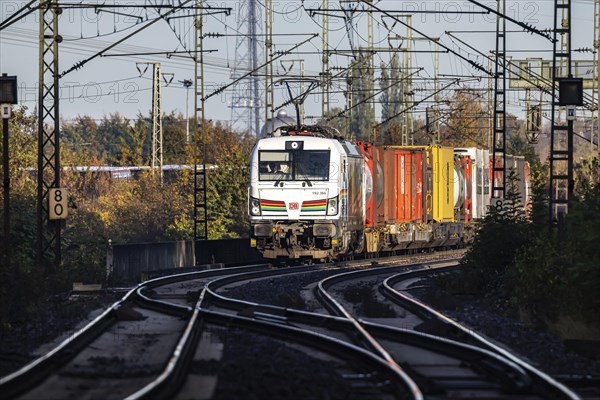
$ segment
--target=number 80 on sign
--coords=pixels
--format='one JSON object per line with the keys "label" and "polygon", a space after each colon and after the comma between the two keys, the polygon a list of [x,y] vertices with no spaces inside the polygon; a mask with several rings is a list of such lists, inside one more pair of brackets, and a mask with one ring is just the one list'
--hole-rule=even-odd
{"label": "number 80 on sign", "polygon": [[53,220],[60,219],[64,219],[68,216],[67,195],[67,191],[62,188],[53,188],[49,190],[49,219]]}

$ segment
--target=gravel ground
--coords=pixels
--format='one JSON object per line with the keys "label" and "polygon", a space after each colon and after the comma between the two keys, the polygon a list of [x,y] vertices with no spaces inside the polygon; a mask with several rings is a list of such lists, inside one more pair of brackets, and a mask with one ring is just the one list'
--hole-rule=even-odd
{"label": "gravel ground", "polygon": [[344,272],[346,270],[336,270],[318,271],[275,278],[270,278],[258,280],[251,283],[224,290],[223,294],[229,297],[242,300],[307,311],[314,311],[313,305],[307,303],[300,294],[305,287],[328,277],[334,275]]}
{"label": "gravel ground", "polygon": [[423,288],[411,290],[410,294],[424,301],[453,319],[490,338],[495,342],[507,348],[511,349],[540,370],[552,375],[587,375],[600,379],[600,362],[598,348],[593,351],[577,352],[565,346],[561,339],[544,328],[521,322],[508,316],[500,310],[490,306],[483,299],[472,296],[452,296],[439,287],[434,279],[416,281],[412,287],[424,286]]}
{"label": "gravel ground", "polygon": [[40,305],[39,309],[30,313],[27,317],[8,326],[3,326],[0,330],[0,377],[12,373],[37,357],[34,352],[41,346],[51,342],[57,344],[74,332],[120,298],[122,294],[110,294],[76,296],[72,296],[68,299],[50,302]]}
{"label": "gravel ground", "polygon": [[194,367],[200,374],[218,374],[218,380],[212,400],[243,399],[247,400],[262,399],[325,399],[329,400],[340,399],[381,399],[381,392],[375,394],[351,387],[351,381],[343,378],[344,373],[366,373],[371,371],[348,370],[343,362],[332,359],[328,360],[317,358],[314,351],[298,346],[291,347],[283,341],[267,336],[250,333],[244,330],[226,330],[220,329],[215,332],[224,344],[223,358],[219,361],[209,360],[197,363]]}

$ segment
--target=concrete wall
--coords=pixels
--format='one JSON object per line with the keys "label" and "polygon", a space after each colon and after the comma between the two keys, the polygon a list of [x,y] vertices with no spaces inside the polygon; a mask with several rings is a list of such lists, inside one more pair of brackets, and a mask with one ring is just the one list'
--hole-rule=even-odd
{"label": "concrete wall", "polygon": [[175,242],[151,243],[118,245],[110,246],[107,253],[107,274],[113,281],[120,282],[139,282],[141,277],[144,272],[185,267],[190,267],[195,265],[194,251],[193,241],[179,241]]}
{"label": "concrete wall", "polygon": [[147,272],[173,269],[198,265],[215,264],[244,264],[262,261],[260,255],[256,249],[250,247],[248,239],[228,239],[224,240],[197,241],[194,253],[194,241],[185,241],[154,243],[116,245],[110,246],[107,252],[107,276],[114,282],[140,282],[142,276],[152,275]]}

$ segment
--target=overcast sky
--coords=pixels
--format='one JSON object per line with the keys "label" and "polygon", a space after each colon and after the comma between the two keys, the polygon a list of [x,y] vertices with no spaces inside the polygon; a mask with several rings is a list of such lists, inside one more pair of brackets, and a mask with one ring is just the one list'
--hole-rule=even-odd
{"label": "overcast sky", "polygon": [[[173,79],[167,87],[163,81],[163,111],[186,114],[186,90],[179,81],[194,78],[193,62],[184,52],[168,58],[164,55],[130,55],[119,57],[98,57],[61,78],[61,114],[65,120],[86,114],[98,119],[110,113],[118,112],[129,118],[135,118],[139,112],[147,115],[151,107],[152,67],[146,69],[142,62],[160,62],[166,80]],[[405,15],[418,10],[412,17],[412,27],[428,37],[439,37],[445,46],[488,68],[488,61],[467,46],[472,46],[486,54],[495,49],[495,15],[480,13],[482,9],[467,1],[386,0],[376,3],[378,7]],[[143,26],[157,16],[157,11],[132,7],[115,9],[124,16],[92,9],[65,9],[60,19],[59,30],[64,39],[60,46],[60,71],[64,72]],[[37,96],[39,14],[35,12],[0,33],[0,72],[18,76],[20,90],[19,101],[31,110],[35,108]],[[236,60],[236,45],[239,14],[245,15],[242,1],[223,0],[209,3],[215,7],[232,7],[231,15],[218,14],[205,17],[205,32],[227,34],[219,38],[206,38],[205,49],[216,51],[206,55],[206,94],[229,82],[235,66],[244,67],[245,60]],[[158,22],[106,53],[108,55],[163,51],[183,51],[193,49],[193,12],[188,10],[173,15],[181,18]],[[273,27],[275,50],[282,51],[308,38],[311,33],[321,34],[321,15],[310,16],[307,10],[320,7],[321,2],[274,1],[274,20]],[[367,45],[367,13],[355,12],[352,26],[344,24],[341,12],[333,12],[330,21],[329,50],[350,50],[349,31],[355,47]],[[519,32],[522,28],[508,22],[507,50],[514,59],[533,57],[552,59],[551,43],[538,35]],[[300,58],[305,60],[305,75],[317,77],[321,69],[321,39],[320,35],[274,64],[274,69],[278,75],[299,73]],[[541,29],[552,28],[553,1],[507,1],[507,12],[510,17]],[[593,0],[574,0],[573,5],[573,48],[593,48]],[[433,53],[434,45],[429,40],[414,40],[413,68],[424,68],[415,77],[415,88],[425,89],[417,97],[430,94],[433,87]],[[474,75],[473,79],[464,78],[460,85],[485,89],[488,83],[483,74],[455,55],[440,54],[440,73],[445,77]],[[377,47],[406,46],[406,42],[388,41],[389,35],[406,36],[407,28],[380,13],[375,15],[374,38]],[[207,100],[207,118],[228,122],[231,117],[231,91],[226,91]],[[119,5],[166,4],[174,1],[153,0],[91,1],[84,0],[85,4],[115,4]],[[4,20],[24,5],[26,1],[0,0],[0,20]],[[312,95],[306,100],[306,115],[320,116],[320,96]],[[332,86],[332,106],[344,107],[343,81]],[[523,92],[512,92],[508,98],[510,112],[519,113],[522,109]],[[340,55],[331,57],[330,66],[346,68],[350,57]],[[287,92],[279,85],[276,89],[275,105],[287,101]],[[376,64],[389,63],[390,51],[376,53]],[[257,0],[261,27],[264,20],[264,0]],[[591,60],[593,54],[573,52],[573,58]],[[193,115],[193,87],[189,92],[190,105],[189,112]],[[340,2],[330,0],[331,8],[340,8]],[[423,13],[423,11],[447,11],[447,13]],[[495,1],[486,4],[495,9]],[[458,10],[472,14],[457,14]]]}

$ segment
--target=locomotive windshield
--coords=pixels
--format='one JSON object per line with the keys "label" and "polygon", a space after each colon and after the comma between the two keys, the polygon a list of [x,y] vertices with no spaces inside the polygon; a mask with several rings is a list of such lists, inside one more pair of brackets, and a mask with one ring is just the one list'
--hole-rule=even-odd
{"label": "locomotive windshield", "polygon": [[259,180],[264,181],[328,181],[329,177],[329,170],[330,150],[324,150],[277,151],[269,151],[265,150],[259,152]]}

